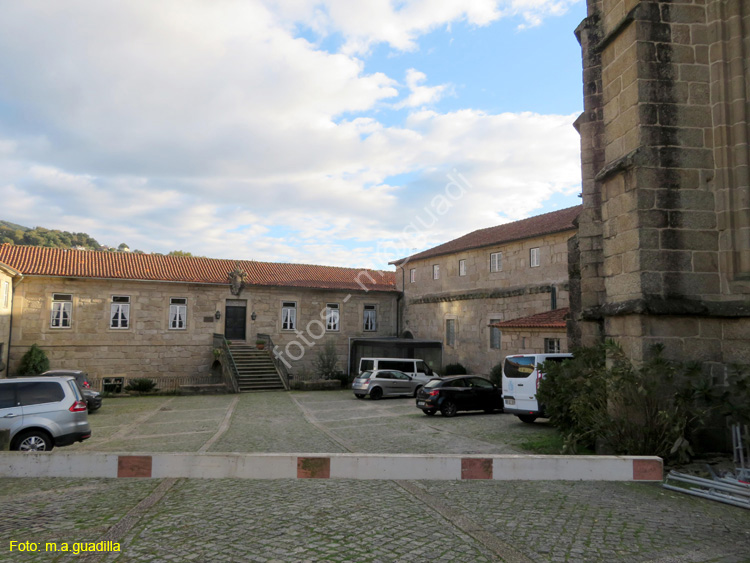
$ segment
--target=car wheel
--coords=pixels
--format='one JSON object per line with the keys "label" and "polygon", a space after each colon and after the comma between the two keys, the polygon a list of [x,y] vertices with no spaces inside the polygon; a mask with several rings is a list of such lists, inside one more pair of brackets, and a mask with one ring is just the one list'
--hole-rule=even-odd
{"label": "car wheel", "polygon": [[358,399],[362,399],[366,396],[362,394],[355,394],[355,397]]}
{"label": "car wheel", "polygon": [[438,409],[432,408],[430,409],[422,409],[425,415],[432,416],[433,416],[436,414],[437,410]]}
{"label": "car wheel", "polygon": [[415,389],[413,397],[414,395],[415,399],[419,391],[422,387],[421,385]]}
{"label": "car wheel", "polygon": [[12,449],[20,451],[50,451],[53,449],[54,445],[50,436],[45,432],[41,430],[27,430],[29,431],[22,432],[15,438],[14,445]]}
{"label": "car wheel", "polygon": [[455,416],[457,412],[457,408],[455,403],[451,401],[445,401],[442,405],[440,409],[442,415],[446,417],[450,417]]}
{"label": "car wheel", "polygon": [[377,387],[374,387],[370,392],[370,398],[373,400],[378,400],[383,396],[383,392],[381,388]]}
{"label": "car wheel", "polygon": [[522,422],[527,423],[532,423],[536,420],[537,416],[533,415],[518,415],[518,417]]}

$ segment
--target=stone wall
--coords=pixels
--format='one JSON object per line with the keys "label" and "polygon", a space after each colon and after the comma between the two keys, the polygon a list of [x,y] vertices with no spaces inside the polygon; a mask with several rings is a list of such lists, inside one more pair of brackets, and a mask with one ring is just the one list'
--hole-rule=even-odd
{"label": "stone wall", "polygon": [[699,360],[714,368],[718,377],[729,362],[750,363],[750,200],[748,130],[750,75],[747,63],[750,58],[750,4],[742,0],[687,0],[676,2],[652,2],[632,0],[588,0],[588,17],[577,30],[583,50],[584,111],[577,123],[581,135],[584,212],[580,216],[575,261],[571,263],[572,307],[576,323],[568,333],[574,343],[591,344],[603,337],[616,338],[634,360],[642,359],[654,343],[664,343],[671,357]]}
{"label": "stone wall", "polygon": [[[399,267],[396,277],[398,288],[405,287],[402,304],[400,333],[409,332],[416,338],[443,341],[443,364],[461,363],[472,373],[485,375],[508,354],[520,352],[512,347],[512,339],[502,339],[500,349],[492,349],[490,342],[490,322],[511,320],[550,310],[554,299],[557,308],[568,307],[567,258],[567,242],[574,230],[540,237],[409,262]],[[490,273],[490,253],[503,252],[502,271]],[[446,340],[446,322],[449,318],[455,320],[455,345],[451,346]],[[529,266],[529,252],[530,248],[540,248],[540,267]],[[466,260],[466,276],[459,276],[459,260]],[[440,268],[440,280],[432,279],[432,268],[437,263]],[[416,282],[410,283],[410,269],[416,269]],[[543,347],[534,351],[543,352]]]}
{"label": "stone wall", "polygon": [[[346,372],[349,349],[349,337],[377,337],[396,336],[396,292],[357,291],[357,292],[288,288],[265,288],[261,291],[251,289],[249,293],[251,306],[257,315],[256,321],[248,323],[248,327],[252,326],[253,334],[247,338],[253,343],[257,334],[270,334],[280,359],[289,364],[291,373],[298,379],[314,379],[314,361],[329,339],[335,343],[339,359],[339,369]],[[281,330],[281,306],[286,300],[298,303],[296,330]],[[325,331],[325,310],[328,303],[339,305],[341,323],[338,331]],[[377,313],[377,331],[364,331],[364,305],[375,305]]]}
{"label": "stone wall", "polygon": [[[35,343],[48,353],[52,368],[83,369],[93,377],[180,377],[209,375],[213,361],[213,333],[224,334],[227,300],[246,300],[246,341],[254,346],[258,333],[269,334],[281,353],[290,350],[285,356],[293,372],[310,370],[317,350],[304,344],[305,340],[315,345],[331,338],[336,344],[342,368],[346,367],[349,336],[392,336],[395,332],[396,293],[263,287],[246,287],[239,296],[232,295],[228,286],[218,285],[36,277],[27,275],[17,287],[13,307],[13,327],[9,369],[14,372],[23,354]],[[72,295],[72,320],[69,328],[51,328],[52,294]],[[125,329],[110,329],[110,309],[113,296],[130,296],[129,328]],[[319,336],[317,320],[327,303],[340,303],[341,330]],[[170,298],[187,298],[187,322],[184,330],[171,329],[169,322]],[[281,330],[281,305],[284,300],[298,303],[297,324],[299,332]],[[364,304],[377,306],[378,331],[365,333],[363,325]],[[304,354],[291,343],[294,339],[303,343]]]}

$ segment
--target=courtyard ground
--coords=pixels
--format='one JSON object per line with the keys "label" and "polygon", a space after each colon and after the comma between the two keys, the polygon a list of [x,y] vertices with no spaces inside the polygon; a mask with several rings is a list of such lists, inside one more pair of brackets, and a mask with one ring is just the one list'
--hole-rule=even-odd
{"label": "courtyard ground", "polygon": [[[664,490],[658,484],[603,482],[268,480],[133,479],[20,479],[0,478],[0,500],[5,509],[0,525],[6,546],[0,551],[0,561],[441,561],[576,561],[737,562],[750,561],[750,511]],[[264,393],[201,397],[163,396],[105,400],[104,408],[90,417],[94,435],[89,441],[51,452],[97,451],[117,452],[448,453],[523,453],[529,444],[544,444],[555,438],[555,430],[544,423],[524,424],[511,415],[461,413],[456,418],[425,417],[409,399],[357,400],[347,391]],[[115,541],[121,551],[79,555],[45,550],[53,545]],[[37,543],[37,552],[10,551],[10,541]]]}

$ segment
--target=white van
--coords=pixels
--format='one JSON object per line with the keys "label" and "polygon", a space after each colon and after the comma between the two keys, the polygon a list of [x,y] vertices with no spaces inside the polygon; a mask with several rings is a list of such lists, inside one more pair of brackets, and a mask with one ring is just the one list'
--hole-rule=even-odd
{"label": "white van", "polygon": [[370,371],[384,369],[401,371],[415,379],[423,383],[440,376],[430,368],[424,360],[420,359],[388,358],[361,358],[358,373],[360,374],[366,371]]}
{"label": "white van", "polygon": [[573,357],[571,353],[556,353],[552,354],[528,354],[507,356],[503,362],[502,389],[504,401],[504,412],[517,415],[522,422],[533,423],[538,417],[545,417],[544,406],[538,404],[536,394],[539,382],[545,375],[537,369],[547,360],[559,362]]}

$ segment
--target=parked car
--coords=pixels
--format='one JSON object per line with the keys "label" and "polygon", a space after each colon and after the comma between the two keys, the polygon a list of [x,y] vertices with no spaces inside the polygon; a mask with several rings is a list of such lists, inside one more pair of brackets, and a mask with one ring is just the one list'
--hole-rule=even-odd
{"label": "parked car", "polygon": [[505,412],[515,414],[523,422],[532,423],[539,417],[545,418],[544,406],[538,404],[536,393],[540,382],[544,375],[540,368],[543,362],[548,361],[560,362],[573,357],[570,353],[555,353],[553,354],[528,354],[507,356],[504,360],[502,378],[502,388]]}
{"label": "parked car", "polygon": [[74,370],[56,369],[54,370],[49,370],[41,374],[40,377],[45,376],[59,377],[64,376],[71,376],[75,378],[81,390],[86,401],[89,413],[96,411],[102,406],[102,398],[100,393],[91,388],[88,378],[88,374],[80,370]]}
{"label": "parked car", "polygon": [[423,359],[395,358],[360,358],[359,371],[360,374],[366,371],[381,370],[380,369],[401,371],[425,384],[431,379],[439,376]]}
{"label": "parked car", "polygon": [[414,397],[423,384],[420,380],[414,378],[399,370],[382,370],[365,371],[353,380],[352,387],[354,394],[357,398],[364,398],[368,393],[372,400],[377,400],[382,397],[391,396],[405,396]]}
{"label": "parked car", "polygon": [[459,411],[478,410],[483,410],[487,413],[503,410],[503,402],[501,390],[486,378],[469,375],[460,375],[430,381],[416,393],[416,406],[432,417],[439,409],[443,416],[452,417]]}
{"label": "parked car", "polygon": [[0,429],[10,430],[10,446],[12,450],[29,451],[50,451],[56,446],[64,446],[87,439],[91,436],[86,403],[74,377],[32,377],[20,379],[0,379]]}

